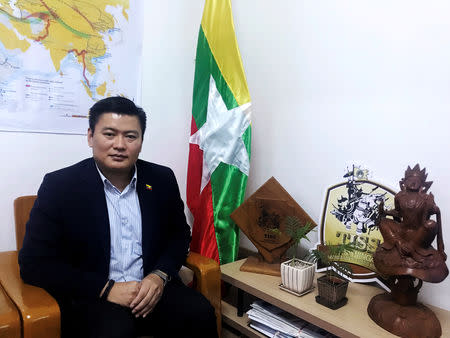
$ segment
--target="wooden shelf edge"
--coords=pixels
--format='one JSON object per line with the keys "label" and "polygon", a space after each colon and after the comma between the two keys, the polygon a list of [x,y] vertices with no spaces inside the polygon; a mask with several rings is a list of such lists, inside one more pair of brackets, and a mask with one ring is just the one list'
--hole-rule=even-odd
{"label": "wooden shelf edge", "polygon": [[221,304],[222,308],[222,321],[250,338],[262,338],[260,337],[266,338],[266,336],[262,334],[248,326],[249,319],[246,313],[241,317],[237,317],[237,309],[232,305],[222,300]]}

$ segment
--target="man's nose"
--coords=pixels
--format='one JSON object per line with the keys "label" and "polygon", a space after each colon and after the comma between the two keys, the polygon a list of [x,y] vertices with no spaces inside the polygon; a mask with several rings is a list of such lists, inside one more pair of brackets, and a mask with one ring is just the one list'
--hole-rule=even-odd
{"label": "man's nose", "polygon": [[125,138],[121,135],[119,135],[115,138],[114,143],[114,148],[119,149],[124,149],[125,147]]}

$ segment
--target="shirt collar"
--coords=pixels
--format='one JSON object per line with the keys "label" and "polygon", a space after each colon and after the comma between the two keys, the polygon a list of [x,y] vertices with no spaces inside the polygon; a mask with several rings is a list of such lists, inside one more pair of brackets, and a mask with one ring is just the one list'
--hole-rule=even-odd
{"label": "shirt collar", "polygon": [[[104,185],[104,186],[108,185],[117,189],[102,173],[99,168],[96,162],[95,161],[95,165],[97,170]],[[137,167],[135,163],[134,168],[134,174],[129,184],[131,188],[135,189],[137,178]]]}

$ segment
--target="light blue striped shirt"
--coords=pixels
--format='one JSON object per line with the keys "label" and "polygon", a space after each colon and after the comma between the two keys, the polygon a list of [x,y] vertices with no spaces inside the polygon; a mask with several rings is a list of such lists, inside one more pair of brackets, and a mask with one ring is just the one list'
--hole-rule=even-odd
{"label": "light blue striped shirt", "polygon": [[104,189],[107,205],[110,227],[111,243],[109,277],[117,282],[134,281],[141,281],[143,277],[142,242],[142,226],[141,213],[138,196],[136,189],[137,173],[136,165],[134,175],[127,187],[121,192],[102,174],[98,167],[96,167],[104,184]]}

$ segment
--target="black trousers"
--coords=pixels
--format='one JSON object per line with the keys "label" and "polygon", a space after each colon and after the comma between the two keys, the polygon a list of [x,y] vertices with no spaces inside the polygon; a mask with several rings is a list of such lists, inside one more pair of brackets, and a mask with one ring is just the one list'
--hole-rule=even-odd
{"label": "black trousers", "polygon": [[178,280],[173,280],[165,286],[163,295],[153,311],[145,318],[135,318],[130,309],[110,302],[98,299],[90,300],[73,300],[60,302],[61,314],[62,338],[130,338],[145,335],[151,335],[155,337],[199,337],[212,338],[217,337],[216,319],[214,309],[207,299],[195,290],[188,287]]}

